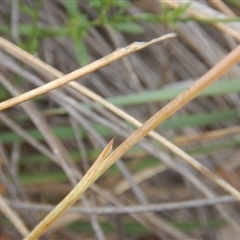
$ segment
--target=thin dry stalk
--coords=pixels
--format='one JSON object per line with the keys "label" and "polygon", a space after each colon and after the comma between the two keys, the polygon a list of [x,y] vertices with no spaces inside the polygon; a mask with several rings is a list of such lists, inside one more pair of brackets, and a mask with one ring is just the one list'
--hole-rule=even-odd
{"label": "thin dry stalk", "polygon": [[[81,207],[75,206],[68,209],[67,213],[90,214],[129,214],[133,213],[152,212],[171,211],[181,209],[195,208],[202,206],[213,206],[218,204],[231,203],[235,203],[236,199],[231,196],[224,196],[215,198],[207,199],[202,199],[192,200],[177,202],[170,203],[152,204],[141,206],[143,205],[135,206],[129,206],[107,207],[100,207],[88,209]],[[55,207],[51,205],[27,203],[11,201],[9,199],[9,204],[15,209],[20,210],[24,210],[36,212],[51,212]]]}
{"label": "thin dry stalk", "polygon": [[174,139],[174,143],[180,146],[191,144],[207,140],[217,139],[225,137],[229,135],[232,135],[240,133],[240,127],[229,127],[231,128],[220,129],[206,132],[198,134],[194,136],[179,136],[175,141]]}
{"label": "thin dry stalk", "polygon": [[[94,163],[85,175],[86,177],[86,182],[85,184],[91,183],[95,173],[96,173],[101,164],[109,154],[111,152],[113,143],[113,140],[111,140],[103,150],[98,157]],[[42,233],[46,231],[55,221],[58,217],[54,218],[53,217],[52,221],[47,224],[43,224],[41,230],[37,234],[32,231],[33,234],[30,233],[29,236],[26,237],[26,239],[38,239]],[[66,206],[67,208],[65,209],[60,210],[61,212],[61,216],[64,212],[64,211],[75,203],[79,198],[79,196],[78,191],[71,191],[71,193],[67,196],[68,198],[67,202],[68,206]],[[78,185],[74,188],[75,189]]]}
{"label": "thin dry stalk", "polygon": [[[25,52],[8,42],[7,43],[4,39],[5,42],[0,42],[1,43],[5,43],[2,45],[6,45],[9,47],[4,49],[9,52],[13,55],[19,59],[27,61],[28,64],[33,65],[29,63],[34,62],[37,66],[58,77],[62,76],[62,73],[44,63],[38,59],[35,58],[29,54]],[[186,158],[187,161],[191,161],[191,156],[187,155],[186,153],[169,142],[159,135],[158,137],[158,141],[162,142],[165,146],[169,148],[182,158]],[[80,88],[81,90],[81,85],[77,83],[73,82],[69,83],[69,85],[70,85],[76,89]],[[89,92],[88,96],[89,94],[91,97],[91,91],[87,89],[86,88],[86,92]],[[92,92],[92,96],[97,96],[96,94]],[[104,101],[108,104],[104,99],[102,100]],[[29,60],[33,60],[30,62],[29,61]],[[35,65],[31,66],[34,67],[34,66]]]}
{"label": "thin dry stalk", "polygon": [[[240,46],[238,46],[221,61],[204,75],[193,85],[173,100],[158,112],[139,128],[102,162],[90,180],[89,176],[89,171],[91,172],[91,168],[86,174],[72,191],[56,206],[54,210],[45,217],[27,237],[26,239],[35,239],[42,235],[52,223],[64,213],[73,203],[77,201],[82,194],[95,181],[115,162],[133,146],[151,131],[170,116],[199,94],[203,90],[225,73],[240,60]],[[228,183],[194,160],[187,162],[196,168],[196,169],[216,183],[240,201],[240,193]]]}
{"label": "thin dry stalk", "polygon": [[[75,186],[78,182],[76,178],[73,173],[72,169],[76,168],[73,166],[71,158],[68,152],[61,142],[56,138],[48,124],[38,111],[33,102],[29,101],[29,102],[24,103],[21,105],[22,107],[30,117],[44,137],[49,146],[52,150],[56,156],[59,162],[59,163],[65,172],[73,186]],[[20,91],[17,89],[12,85],[0,74],[0,81],[5,88],[14,96],[20,95]],[[97,239],[104,239],[104,235],[102,234],[98,235],[96,232]],[[84,206],[88,206],[88,202],[87,204],[85,197],[82,198]],[[91,215],[90,218],[92,225],[93,226],[94,226],[93,221],[93,215]],[[97,232],[100,233],[100,231]]]}
{"label": "thin dry stalk", "polygon": [[152,40],[148,42],[135,42],[124,48],[118,49],[112,53],[90,64],[68,74],[60,78],[50,82],[42,86],[13,98],[0,103],[0,111],[11,107],[26,101],[55,89],[60,87],[72,81],[84,76],[97,70],[100,68],[105,66],[132,53],[140,50],[149,46],[153,44],[169,38],[175,37],[177,34],[171,33],[172,34],[167,34],[163,36]]}
{"label": "thin dry stalk", "polygon": [[[4,50],[8,52],[13,55],[20,60],[22,60],[26,63],[29,64],[33,67],[38,67],[47,72],[48,72],[56,77],[60,77],[64,75],[57,70],[48,65],[26,52],[22,50],[16,46],[5,40],[0,38],[0,46],[4,47]],[[103,98],[87,88],[79,83],[75,82],[70,82],[69,85],[78,91],[82,93],[105,107],[127,121],[138,127],[142,126],[142,123],[137,120],[126,113],[120,109],[108,102]],[[182,158],[187,162],[192,161],[197,161],[189,155],[169,141],[157,133],[155,132],[150,132],[149,135],[169,149],[177,155]],[[34,65],[32,66],[32,62]]]}
{"label": "thin dry stalk", "polygon": [[15,227],[23,237],[27,236],[29,233],[29,231],[22,221],[21,219],[15,211],[11,209],[11,208],[2,196],[0,194],[0,209],[2,212],[9,220]]}
{"label": "thin dry stalk", "polygon": [[232,10],[221,0],[215,1],[207,0],[209,3],[210,4],[219,10],[227,16],[230,17],[236,17],[236,16]]}
{"label": "thin dry stalk", "polygon": [[[239,46],[213,68],[202,77],[193,85],[172,101],[161,110],[157,113],[151,118],[125,141],[108,157],[100,167],[99,171],[96,175],[100,176],[108,167],[132,146],[137,143],[140,139],[179,109],[192,99],[199,93],[226,72],[226,71],[240,60],[240,46]],[[213,174],[206,168],[194,160],[188,162],[206,176],[213,180],[216,183],[234,196],[240,201],[240,193],[225,181]]]}
{"label": "thin dry stalk", "polygon": [[[62,73],[45,63],[38,59],[4,39],[0,37],[0,47],[3,47],[5,51],[6,51],[18,59],[25,62],[25,63],[30,65],[38,70],[38,68],[42,69],[42,70],[47,72],[56,77],[62,77],[64,73]],[[142,123],[137,120],[122,110],[113,105],[97,94],[81,84],[76,82],[67,83],[76,90],[82,93],[93,100],[99,103],[120,117],[138,127],[142,126]],[[169,141],[157,133],[155,132],[150,132],[148,135],[158,141],[177,155],[187,161],[191,161],[192,157],[177,147]]]}
{"label": "thin dry stalk", "polygon": [[[138,184],[139,184],[148,179],[149,179],[154,176],[158,174],[167,170],[168,168],[168,166],[161,164],[162,165],[152,167],[144,170],[140,171],[137,173],[133,175],[133,178],[137,185]],[[126,180],[123,180],[121,181],[115,185],[114,190],[116,194],[120,195],[124,193],[125,192],[130,189],[130,185],[129,184]]]}

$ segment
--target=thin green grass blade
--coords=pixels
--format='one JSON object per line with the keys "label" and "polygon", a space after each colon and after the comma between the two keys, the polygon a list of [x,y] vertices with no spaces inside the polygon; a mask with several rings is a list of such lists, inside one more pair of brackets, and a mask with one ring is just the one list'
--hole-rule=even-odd
{"label": "thin green grass blade", "polygon": [[[171,100],[176,97],[186,89],[187,88],[171,88],[167,89],[162,89],[154,91],[146,91],[141,93],[125,95],[108,99],[108,101],[112,103],[117,106],[129,106],[150,103],[154,102],[167,101]],[[219,95],[237,92],[240,92],[240,79],[235,79],[231,80],[218,82],[213,84],[201,93],[200,93],[199,97],[206,97]]]}
{"label": "thin green grass blade", "polygon": [[[161,125],[163,129],[167,130],[168,129],[180,129],[184,127],[208,126],[217,122],[222,123],[225,121],[231,121],[238,118],[238,114],[236,110],[229,110],[227,111],[222,111],[193,115],[179,116],[176,118],[172,118],[167,120]],[[53,128],[53,131],[60,140],[70,140],[75,138],[75,134],[73,130],[70,126],[62,126],[64,127]],[[24,142],[22,138],[18,135],[16,133],[7,131],[1,133],[1,140],[4,144],[16,142]],[[110,130],[103,126],[97,124],[93,126],[95,130],[104,137],[113,137],[115,136],[114,132]],[[27,131],[31,136],[42,142],[43,138],[39,131],[35,129],[27,130]],[[83,128],[79,128],[79,131],[83,139],[86,137],[86,132]]]}

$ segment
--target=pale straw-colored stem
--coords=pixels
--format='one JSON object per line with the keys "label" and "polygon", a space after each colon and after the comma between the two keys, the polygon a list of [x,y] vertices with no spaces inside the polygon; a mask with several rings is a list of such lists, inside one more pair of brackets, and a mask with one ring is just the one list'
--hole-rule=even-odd
{"label": "pale straw-colored stem", "polygon": [[175,32],[170,34],[167,34],[163,36],[152,40],[148,42],[135,42],[124,48],[118,49],[110,54],[83,67],[66,75],[37,88],[22,94],[19,96],[10,99],[0,103],[0,111],[14,106],[43,94],[60,87],[72,81],[84,76],[97,70],[105,66],[134,52],[138,51],[151,45],[166,39],[175,37],[176,36]]}
{"label": "pale straw-colored stem", "polygon": [[[43,234],[50,225],[65,212],[67,208],[68,208],[81,197],[82,193],[95,181],[115,162],[133,146],[157,126],[174,113],[199,94],[200,92],[211,84],[230,69],[233,65],[240,61],[240,46],[239,46],[231,52],[227,56],[204,75],[190,87],[164,107],[139,128],[130,136],[103,161],[98,168],[95,174],[89,180],[89,172],[85,175],[74,189],[56,206],[54,210],[47,215],[33,230],[26,238],[27,240],[36,239]],[[228,192],[240,201],[240,193],[228,183],[214,174],[209,170],[196,161],[188,162],[192,165],[206,176],[211,179]]]}

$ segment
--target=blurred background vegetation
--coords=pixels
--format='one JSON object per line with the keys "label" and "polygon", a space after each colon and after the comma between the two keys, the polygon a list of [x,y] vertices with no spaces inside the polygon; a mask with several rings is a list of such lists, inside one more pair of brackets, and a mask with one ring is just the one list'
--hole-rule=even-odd
{"label": "blurred background vegetation", "polygon": [[[65,74],[77,69],[135,41],[147,41],[170,32],[176,32],[179,37],[159,43],[116,62],[78,80],[79,82],[143,122],[149,118],[221,60],[226,54],[236,47],[240,38],[218,28],[216,24],[220,23],[227,28],[237,32],[240,28],[239,18],[240,6],[237,1],[219,1],[220,5],[211,5],[211,1],[190,1],[175,8],[161,1],[144,1],[140,0],[126,1],[117,0],[57,1],[38,0],[36,1],[2,1],[0,5],[0,36],[12,42]],[[62,167],[53,162],[60,157],[68,159],[81,174],[85,172],[109,140],[115,137],[115,146],[121,143],[135,128],[68,86],[36,98],[24,108],[22,104],[0,113],[0,182],[0,191],[31,230],[48,211],[43,207],[56,205],[74,186]],[[76,206],[87,208],[114,206],[114,202],[119,206],[129,206],[167,203],[201,199],[212,194],[219,197],[227,194],[186,164],[167,149],[146,137],[142,145],[135,146],[115,165],[108,170],[96,183],[98,190],[90,189]],[[211,86],[190,103],[156,129],[162,135],[196,158],[204,165],[239,189],[240,103],[240,66],[237,65],[216,83]],[[235,225],[240,217],[237,203],[226,203],[220,207],[200,205],[194,208],[179,209],[170,211],[157,211],[148,215],[110,214],[90,215],[70,213],[58,221],[44,238],[51,239],[169,239],[170,235],[167,227],[190,238],[209,239],[233,238],[239,236]],[[21,92],[26,92],[55,78],[42,70],[17,60],[0,48],[0,101],[4,101]],[[0,239],[19,239],[19,233],[13,229],[9,220],[0,214]],[[198,17],[191,15],[191,7],[197,3],[199,12],[208,10],[206,17]],[[120,201],[112,202],[100,195],[99,190]],[[178,171],[167,164],[168,160],[183,170]],[[36,204],[41,204],[38,209]]]}

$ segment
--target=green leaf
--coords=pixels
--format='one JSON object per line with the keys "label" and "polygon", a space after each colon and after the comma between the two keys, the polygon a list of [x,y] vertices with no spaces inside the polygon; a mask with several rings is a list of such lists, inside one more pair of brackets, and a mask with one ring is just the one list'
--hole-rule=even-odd
{"label": "green leaf", "polygon": [[185,14],[187,9],[189,8],[192,3],[193,2],[187,2],[186,4],[182,4],[177,8],[175,9],[175,13],[179,15]]}
{"label": "green leaf", "polygon": [[[187,88],[185,87],[181,87],[183,88],[175,88],[163,89],[151,91],[147,91],[135,94],[132,94],[120,96],[108,99],[110,102],[118,106],[128,106],[141,104],[148,103],[163,101],[167,101],[172,99],[179,95],[181,93]],[[214,96],[222,94],[232,93],[236,92],[240,92],[240,79],[234,79],[232,80],[222,81],[214,83],[198,95],[202,97],[210,96]]]}
{"label": "green leaf", "polygon": [[20,5],[20,10],[33,18],[35,16],[35,12],[33,11],[34,10],[25,4],[23,3],[21,4]]}
{"label": "green leaf", "polygon": [[178,8],[174,9],[169,9],[167,5],[166,7],[164,3],[162,6],[163,10],[163,20],[168,23],[174,27],[176,27],[177,21],[179,21],[179,19],[181,19],[186,12],[187,8],[191,5],[191,2],[189,2],[185,4],[181,4]]}
{"label": "green leaf", "polygon": [[[122,221],[122,225],[123,231],[127,233],[128,234],[138,234],[135,236],[139,236],[144,237],[147,239],[153,239],[148,235],[151,233],[149,229],[142,225],[137,222],[134,222],[130,220],[124,220],[126,221]],[[169,222],[169,224],[185,232],[191,232],[198,231],[202,230],[202,223],[198,221],[189,220],[187,221],[173,221]],[[69,229],[74,232],[84,234],[82,233],[90,234],[94,231],[92,231],[91,223],[81,220],[75,222],[67,227],[67,229]],[[226,222],[224,220],[218,219],[208,219],[206,223],[206,226],[210,229],[217,229],[221,227],[226,226]],[[104,221],[100,221],[100,226],[104,233],[109,234],[114,234],[115,230],[111,223]]]}
{"label": "green leaf", "polygon": [[78,14],[79,14],[78,7],[78,2],[75,0],[69,0],[65,1],[65,4],[67,11],[69,15],[69,16],[74,17]]}
{"label": "green leaf", "polygon": [[74,42],[77,54],[77,57],[79,62],[81,66],[84,66],[88,64],[89,62],[89,57],[88,57],[89,55],[87,51],[86,47],[83,40],[81,39],[77,40],[74,41]]}
{"label": "green leaf", "polygon": [[100,0],[88,0],[89,4],[92,8],[94,8],[98,10],[101,10],[105,5],[104,1]]}
{"label": "green leaf", "polygon": [[167,13],[172,11],[173,10],[169,7],[168,6],[168,5],[163,2],[161,4],[161,8],[163,15],[166,15]]}
{"label": "green leaf", "polygon": [[81,39],[86,36],[88,30],[90,26],[90,24],[85,14],[79,14],[73,17],[67,22],[66,27],[67,28],[70,35],[73,39],[74,40]]}
{"label": "green leaf", "polygon": [[[34,32],[35,36],[36,37],[40,38],[49,37],[68,36],[69,36],[69,34],[66,28],[64,27],[54,29],[46,27],[35,26]],[[19,31],[20,35],[24,37],[28,37],[32,32],[32,26],[28,24],[19,24]],[[5,25],[0,25],[0,33],[3,34],[10,34],[10,30],[9,26]]]}
{"label": "green leaf", "polygon": [[21,174],[19,175],[19,179],[20,183],[26,185],[39,184],[43,184],[56,183],[63,182],[67,180],[66,174],[63,173],[65,172],[59,171],[50,171],[52,172],[37,173]]}
{"label": "green leaf", "polygon": [[[193,126],[205,126],[213,124],[217,122],[222,122],[237,119],[238,115],[237,111],[233,110],[229,110],[227,111],[215,112],[211,112],[202,114],[198,114],[183,116],[174,117],[169,119],[164,122],[163,122],[162,126],[166,129],[180,129],[184,127]],[[218,120],[221,119],[221,121]]]}
{"label": "green leaf", "polygon": [[106,7],[115,7],[119,8],[123,10],[129,8],[130,4],[126,1],[120,0],[110,0],[106,1],[100,0],[88,0],[89,4],[92,8],[94,8],[99,11],[103,10]]}
{"label": "green leaf", "polygon": [[139,20],[142,21],[146,21],[152,23],[157,23],[162,22],[163,17],[155,14],[147,13],[142,13],[132,16],[134,18],[139,21]]}
{"label": "green leaf", "polygon": [[120,0],[115,0],[114,2],[113,0],[113,5],[116,7],[118,7],[122,9],[126,9],[129,8],[130,5],[129,2]]}
{"label": "green leaf", "polygon": [[113,23],[114,22],[110,23],[111,25],[115,30],[127,33],[136,34],[142,33],[144,31],[143,26],[142,28],[139,24],[132,22],[115,22]]}
{"label": "green leaf", "polygon": [[[235,110],[229,110],[227,111],[215,112],[199,114],[195,114],[183,116],[179,116],[175,118],[168,119],[164,122],[162,124],[163,129],[180,129],[184,127],[191,126],[207,126],[213,124],[217,122],[221,123],[225,121],[230,121],[238,118],[238,112]],[[71,127],[67,126],[56,128],[52,129],[55,135],[61,140],[66,140],[73,139],[75,135]],[[8,132],[1,132],[1,141],[6,144],[16,142],[25,142],[17,133],[6,131]],[[113,131],[101,125],[97,124],[93,127],[98,133],[104,137],[113,137],[114,135]],[[39,131],[35,129],[31,129],[26,132],[39,141],[43,141],[43,137]],[[83,128],[78,128],[82,138],[85,138],[87,133]]]}
{"label": "green leaf", "polygon": [[4,101],[10,98],[11,98],[11,96],[8,91],[4,88],[2,87],[4,86],[0,85],[0,102]]}
{"label": "green leaf", "polygon": [[87,34],[88,31],[90,27],[90,23],[88,20],[86,15],[82,14],[77,14],[79,15],[75,15],[67,24],[67,27],[69,34],[71,37],[74,44],[76,50],[77,58],[81,66],[87,65],[89,63],[89,59],[88,54],[86,47],[84,43],[84,38]]}

